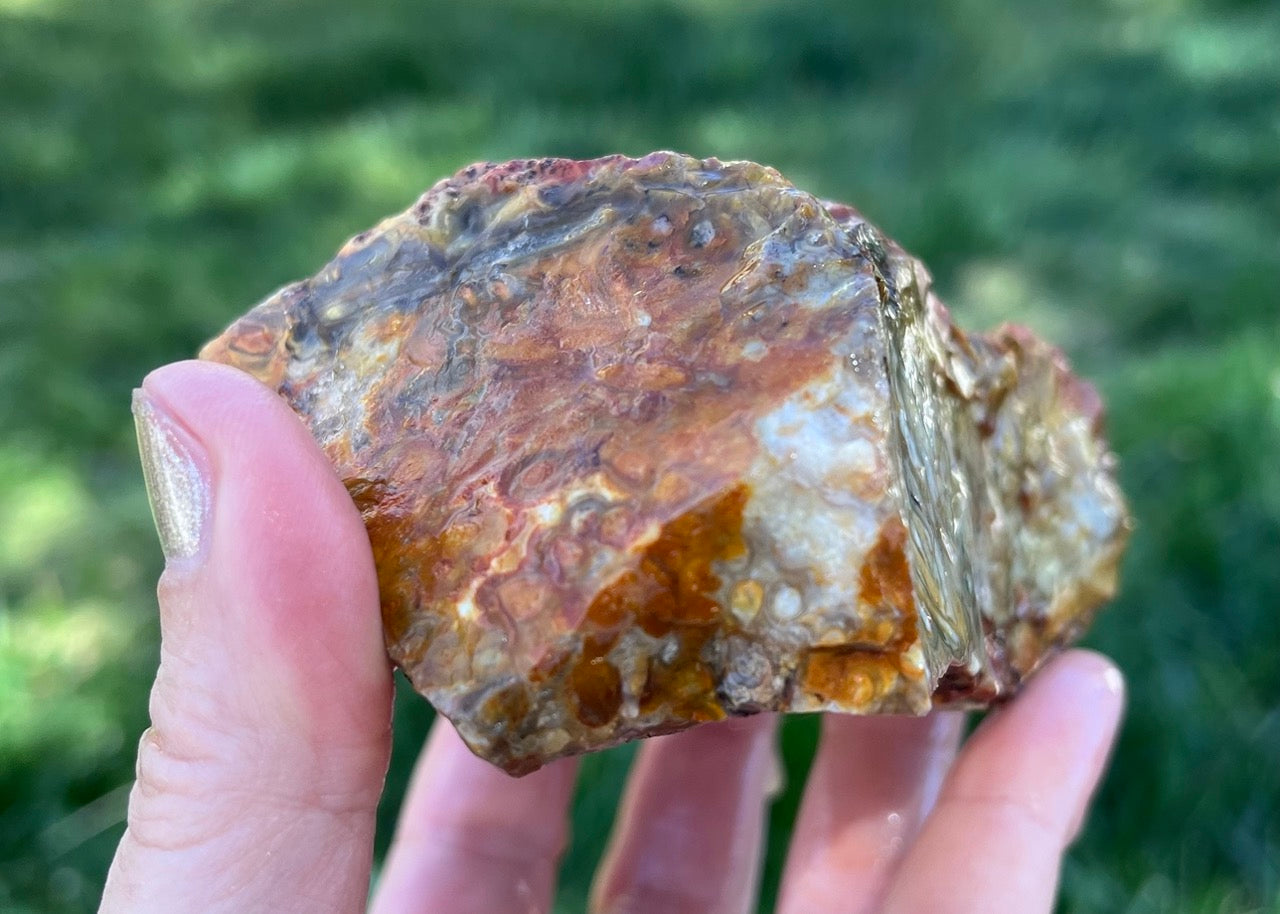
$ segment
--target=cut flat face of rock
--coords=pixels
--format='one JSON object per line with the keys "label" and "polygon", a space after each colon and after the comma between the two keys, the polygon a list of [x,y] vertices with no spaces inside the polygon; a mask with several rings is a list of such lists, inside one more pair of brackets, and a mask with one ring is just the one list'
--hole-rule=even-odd
{"label": "cut flat face of rock", "polygon": [[473,166],[431,188],[411,209],[352,239],[316,277],[281,289],[205,347],[201,357],[237,365],[279,391],[311,428],[363,513],[377,565],[389,655],[480,756],[518,775],[553,759],[725,717],[768,710],[922,714],[933,708],[982,705],[1009,695],[1050,655],[1078,636],[1113,590],[1129,523],[1100,426],[1100,401],[1055,349],[1017,326],[969,336],[954,328],[923,267],[848,207],[819,201],[766,167],[657,153],[641,159],[539,160]]}

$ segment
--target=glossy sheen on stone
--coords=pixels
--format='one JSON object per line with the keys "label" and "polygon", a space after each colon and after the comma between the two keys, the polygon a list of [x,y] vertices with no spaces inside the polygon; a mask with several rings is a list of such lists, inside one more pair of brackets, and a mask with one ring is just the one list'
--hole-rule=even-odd
{"label": "glossy sheen on stone", "polygon": [[1015,326],[968,337],[953,327],[923,268],[846,206],[822,203],[761,166],[656,153],[642,159],[544,160],[473,166],[434,186],[413,208],[352,239],[315,278],[283,288],[206,347],[201,356],[240,366],[276,389],[305,420],[337,468],[366,521],[378,569],[388,652],[479,755],[519,775],[554,758],[756,710],[923,713],[936,706],[982,704],[1009,694],[1049,655],[1077,636],[1112,591],[1129,523],[1100,427],[1100,404],[1092,388],[1070,375],[1061,353]]}

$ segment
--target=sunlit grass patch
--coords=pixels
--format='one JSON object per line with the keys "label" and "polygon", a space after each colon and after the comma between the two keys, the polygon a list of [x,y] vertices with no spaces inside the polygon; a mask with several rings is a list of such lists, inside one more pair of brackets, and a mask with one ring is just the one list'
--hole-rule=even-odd
{"label": "sunlit grass patch", "polygon": [[109,757],[122,750],[126,740],[118,716],[115,696],[94,691],[92,682],[105,668],[120,664],[125,648],[142,632],[137,618],[108,603],[88,601],[72,605],[49,604],[19,607],[0,615],[0,757],[11,762],[51,753],[92,758]]}
{"label": "sunlit grass patch", "polygon": [[[1280,910],[1280,615],[1280,58],[1276,4],[1127,0],[1104,3],[935,4],[925,8],[840,0],[651,2],[515,0],[255,3],[248,0],[0,0],[0,561],[0,911],[68,913],[95,907],[158,653],[153,586],[161,564],[133,452],[128,393],[154,365],[192,355],[203,341],[280,284],[314,273],[346,238],[409,204],[434,181],[477,159],[674,150],[767,162],[811,192],[855,204],[931,267],[940,294],[967,328],[1021,320],[1065,348],[1080,371],[1100,384],[1137,525],[1117,602],[1102,613],[1089,641],[1114,655],[1129,675],[1132,704],[1112,775],[1064,874],[1064,912],[1236,914]],[[629,757],[628,750],[588,761],[558,910],[579,910]],[[430,711],[414,695],[397,707],[396,751],[380,823],[382,849]],[[813,727],[789,721],[784,749],[793,783],[775,813],[765,884],[775,885]]]}
{"label": "sunlit grass patch", "polygon": [[87,520],[91,502],[80,480],[67,468],[38,461],[26,450],[19,450],[11,444],[0,449],[0,517],[5,518],[0,530],[0,580],[15,575],[32,575],[53,547]]}

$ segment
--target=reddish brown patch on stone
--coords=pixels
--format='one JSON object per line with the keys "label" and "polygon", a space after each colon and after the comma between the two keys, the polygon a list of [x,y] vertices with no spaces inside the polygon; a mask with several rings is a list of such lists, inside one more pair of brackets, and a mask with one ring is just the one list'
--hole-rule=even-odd
{"label": "reddish brown patch on stone", "polygon": [[816,648],[809,652],[800,678],[803,688],[822,702],[832,702],[851,709],[867,708],[891,690],[900,673],[895,655],[879,651],[847,646]]}
{"label": "reddish brown patch on stone", "polygon": [[480,718],[491,725],[510,724],[522,721],[528,714],[531,708],[529,695],[526,687],[518,683],[514,683],[495,691],[484,701],[480,711]]}
{"label": "reddish brown patch on stone", "polygon": [[621,677],[617,668],[601,655],[582,659],[572,670],[569,677],[571,705],[576,716],[585,726],[596,727],[607,725],[616,717],[622,701]]}
{"label": "reddish brown patch on stone", "polygon": [[918,635],[913,590],[905,548],[907,531],[900,518],[893,516],[882,525],[875,544],[867,555],[859,574],[859,598],[868,613],[868,620],[847,645],[816,648],[808,652],[800,679],[802,687],[823,702],[832,702],[851,709],[864,709],[872,706],[890,692],[901,674],[917,680],[922,673],[917,666],[905,661],[904,653],[915,644]]}
{"label": "reddish brown patch on stone", "polygon": [[384,631],[387,643],[397,643],[406,636],[413,622],[412,599],[418,583],[408,567],[421,561],[420,547],[410,550],[404,538],[411,531],[413,520],[397,507],[399,502],[390,486],[383,481],[356,478],[345,480],[346,488],[360,512],[368,532],[377,575]]}
{"label": "reddish brown patch on stone", "polygon": [[286,315],[282,310],[258,308],[241,318],[222,336],[206,345],[201,352],[201,358],[223,362],[255,376],[268,386],[279,387],[284,380],[287,360],[280,356],[287,332]]}
{"label": "reddish brown patch on stone", "polygon": [[914,617],[915,606],[909,566],[905,551],[906,529],[901,519],[894,515],[881,527],[876,543],[868,554],[860,572],[860,599],[869,606],[893,610],[905,617]]}
{"label": "reddish brown patch on stone", "polygon": [[746,551],[741,532],[743,510],[749,493],[743,484],[671,521],[644,552],[635,570],[627,572],[594,599],[585,618],[591,644],[611,647],[623,629],[635,624],[654,638],[674,637],[676,648],[673,658],[650,657],[647,678],[640,700],[641,712],[648,714],[666,705],[674,715],[697,720],[717,719],[725,715],[715,698],[714,675],[701,656],[707,640],[730,621],[714,597],[721,583],[713,569],[713,563],[739,557]]}

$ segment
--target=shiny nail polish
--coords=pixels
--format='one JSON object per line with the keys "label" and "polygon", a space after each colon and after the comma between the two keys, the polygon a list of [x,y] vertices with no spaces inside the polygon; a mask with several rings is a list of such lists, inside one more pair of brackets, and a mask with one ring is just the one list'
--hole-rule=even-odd
{"label": "shiny nail polish", "polygon": [[133,409],[143,473],[151,509],[163,552],[167,560],[189,559],[198,555],[202,549],[211,501],[211,489],[207,460],[196,442],[171,416],[142,390],[134,390]]}

